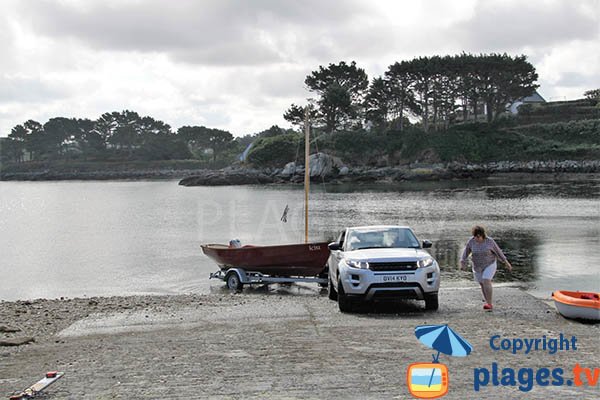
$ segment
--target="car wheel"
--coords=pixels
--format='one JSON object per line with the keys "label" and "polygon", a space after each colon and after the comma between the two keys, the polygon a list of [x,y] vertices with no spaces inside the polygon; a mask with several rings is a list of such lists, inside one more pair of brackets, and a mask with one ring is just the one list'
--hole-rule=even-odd
{"label": "car wheel", "polygon": [[438,310],[439,307],[438,294],[436,293],[432,294],[427,294],[424,296],[425,300],[425,306],[426,310],[430,310],[433,311]]}
{"label": "car wheel", "polygon": [[328,298],[331,300],[337,300],[338,298],[338,294],[334,287],[333,286],[333,282],[331,281],[331,277],[329,277],[328,280]]}
{"label": "car wheel", "polygon": [[337,297],[339,309],[340,311],[345,313],[349,313],[353,311],[352,302],[350,298],[345,294],[342,284],[339,280],[338,283],[338,290]]}
{"label": "car wheel", "polygon": [[229,290],[241,291],[243,287],[243,284],[240,279],[237,273],[233,271],[230,271],[225,278],[226,284]]}

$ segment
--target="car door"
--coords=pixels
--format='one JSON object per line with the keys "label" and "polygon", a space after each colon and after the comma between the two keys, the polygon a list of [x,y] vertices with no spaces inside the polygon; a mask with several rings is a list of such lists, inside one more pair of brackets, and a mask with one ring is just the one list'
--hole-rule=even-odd
{"label": "car door", "polygon": [[346,231],[347,230],[343,230],[339,236],[336,242],[341,250],[333,250],[330,252],[329,263],[329,272],[332,282],[336,283],[338,279],[338,265],[343,257],[343,252],[344,242]]}

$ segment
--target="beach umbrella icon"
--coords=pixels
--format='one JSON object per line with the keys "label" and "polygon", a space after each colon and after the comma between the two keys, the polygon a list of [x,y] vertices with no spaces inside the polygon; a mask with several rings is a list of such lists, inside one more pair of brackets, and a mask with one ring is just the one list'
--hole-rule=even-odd
{"label": "beach umbrella icon", "polygon": [[422,343],[431,348],[438,351],[437,356],[434,356],[434,362],[438,362],[439,355],[442,353],[452,356],[463,357],[468,355],[472,350],[472,345],[469,343],[447,325],[425,325],[415,328],[415,335]]}
{"label": "beach umbrella icon", "polygon": [[[437,355],[433,355],[433,363],[439,363],[439,355],[442,353],[452,356],[463,357],[467,356],[472,350],[472,345],[469,343],[447,325],[425,325],[415,328],[415,335],[422,343],[431,348],[438,351]],[[433,370],[428,384],[431,385],[433,377]]]}

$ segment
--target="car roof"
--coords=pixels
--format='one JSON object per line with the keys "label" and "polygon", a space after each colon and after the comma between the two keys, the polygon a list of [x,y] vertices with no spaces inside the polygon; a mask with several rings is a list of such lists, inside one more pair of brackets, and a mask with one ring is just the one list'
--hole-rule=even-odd
{"label": "car roof", "polygon": [[380,230],[393,228],[396,229],[398,228],[403,229],[409,229],[411,228],[407,226],[395,225],[373,225],[371,226],[363,226],[349,227],[346,229],[351,230],[355,230],[359,231],[364,230]]}

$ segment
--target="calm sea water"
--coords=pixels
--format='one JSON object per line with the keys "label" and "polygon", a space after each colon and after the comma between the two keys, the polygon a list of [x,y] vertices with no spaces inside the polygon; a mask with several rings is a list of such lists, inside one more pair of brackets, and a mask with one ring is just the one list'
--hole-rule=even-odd
{"label": "calm sea water", "polygon": [[[301,242],[303,238],[303,193],[301,188],[275,187],[179,187],[176,181],[102,182],[0,182],[0,300],[141,294],[202,293],[221,289],[222,283],[208,280],[208,274],[217,268],[201,251],[200,243],[225,243],[234,237],[247,244],[272,244]],[[456,272],[456,266],[472,225],[483,224],[504,249],[515,268],[514,274],[498,273],[497,280],[524,282],[535,295],[546,297],[555,289],[600,290],[600,181],[550,183],[520,182],[509,183],[469,182],[403,184],[394,186],[314,186],[311,193],[310,234],[312,240],[333,239],[343,227],[350,225],[385,224],[408,224],[420,237],[434,241],[432,252],[438,260],[447,279],[470,278],[470,272]],[[290,208],[287,224],[280,220],[286,204]]]}

